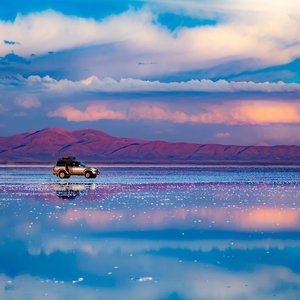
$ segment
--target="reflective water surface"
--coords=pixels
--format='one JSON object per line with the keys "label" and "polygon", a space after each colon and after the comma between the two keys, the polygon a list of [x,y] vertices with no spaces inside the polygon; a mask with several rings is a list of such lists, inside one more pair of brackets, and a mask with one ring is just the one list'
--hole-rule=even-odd
{"label": "reflective water surface", "polygon": [[51,168],[26,167],[22,168],[0,167],[0,299],[152,299],[167,300],[190,299],[300,299],[300,168],[226,167],[138,167],[111,167],[101,168],[102,174],[94,180],[80,177],[61,180],[51,174]]}

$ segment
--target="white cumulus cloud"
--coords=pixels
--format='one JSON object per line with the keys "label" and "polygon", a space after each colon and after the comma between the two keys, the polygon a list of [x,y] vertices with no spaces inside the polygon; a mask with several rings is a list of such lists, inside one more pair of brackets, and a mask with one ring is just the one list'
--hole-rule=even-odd
{"label": "white cumulus cloud", "polygon": [[[131,70],[131,74],[147,73],[152,75],[178,72],[216,66],[221,63],[244,59],[252,61],[248,64],[249,69],[282,64],[287,63],[300,56],[300,18],[295,17],[295,11],[299,6],[296,2],[289,0],[286,6],[276,9],[266,9],[269,0],[263,0],[260,5],[265,9],[255,10],[254,5],[250,5],[244,1],[230,1],[239,7],[235,10],[233,5],[229,5],[232,10],[214,26],[179,27],[175,31],[171,31],[157,22],[157,16],[151,9],[133,10],[117,15],[113,15],[102,20],[97,20],[65,15],[51,10],[25,15],[18,15],[14,21],[0,21],[0,36],[11,41],[18,41],[18,45],[13,45],[13,50],[20,55],[27,56],[32,53],[45,54],[49,51],[58,51],[85,46],[114,44],[116,50],[112,53],[106,53],[106,59],[118,71],[125,69]],[[12,45],[3,43],[0,47],[0,55],[4,55],[12,50]],[[216,5],[218,1],[211,5],[206,2],[207,10],[221,11],[222,5]],[[137,60],[155,62],[155,64],[140,66]],[[189,1],[187,7],[195,5],[195,2]],[[114,63],[118,62],[119,66]]]}
{"label": "white cumulus cloud", "polygon": [[259,83],[250,81],[240,81],[242,82],[221,80],[215,81],[205,79],[199,80],[193,80],[177,82],[167,82],[143,80],[130,78],[123,78],[119,80],[111,78],[105,78],[101,79],[96,76],[92,76],[82,80],[77,81],[73,81],[66,79],[60,80],[56,80],[48,76],[42,77],[36,75],[26,78],[19,78],[20,81],[29,86],[37,86],[45,88],[52,91],[62,92],[75,91],[112,92],[178,92],[182,91],[201,92],[300,92],[300,84],[296,83],[286,83],[281,81],[277,82],[263,82]]}

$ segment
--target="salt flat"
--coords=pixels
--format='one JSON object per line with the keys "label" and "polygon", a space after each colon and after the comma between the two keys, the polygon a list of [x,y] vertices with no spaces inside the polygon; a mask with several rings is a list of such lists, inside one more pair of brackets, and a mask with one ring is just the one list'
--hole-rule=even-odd
{"label": "salt flat", "polygon": [[0,172],[0,299],[235,299],[296,299],[300,297],[300,168],[276,167],[269,168],[259,167],[187,167],[183,168],[169,167],[103,167],[101,175],[95,179],[89,180],[79,177],[61,180],[51,174],[51,167],[1,167]]}

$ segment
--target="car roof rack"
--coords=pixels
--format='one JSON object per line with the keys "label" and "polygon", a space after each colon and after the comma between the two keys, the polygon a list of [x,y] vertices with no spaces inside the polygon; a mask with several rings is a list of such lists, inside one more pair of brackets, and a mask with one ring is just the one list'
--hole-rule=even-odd
{"label": "car roof rack", "polygon": [[76,159],[76,157],[74,156],[63,156],[58,160],[65,161],[75,161]]}

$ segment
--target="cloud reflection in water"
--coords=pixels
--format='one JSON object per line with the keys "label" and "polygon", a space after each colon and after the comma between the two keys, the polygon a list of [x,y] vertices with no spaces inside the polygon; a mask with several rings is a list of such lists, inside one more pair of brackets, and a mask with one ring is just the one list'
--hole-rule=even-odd
{"label": "cloud reflection in water", "polygon": [[[99,178],[91,183],[87,181],[52,181],[45,170],[37,179],[33,173],[25,174],[26,184],[5,181],[5,177],[0,174],[0,228],[1,234],[0,295],[1,299],[81,299],[267,299],[274,297],[278,299],[297,299],[300,294],[299,238],[300,220],[299,198],[300,184],[291,179],[290,183],[270,183],[270,172],[265,180],[269,183],[258,182],[250,183],[236,182],[200,182],[198,175],[188,173],[189,169],[181,171],[185,183],[165,182],[171,178],[149,168],[146,173],[145,169],[128,171],[134,179],[126,179],[121,183],[116,170],[108,170],[105,178]],[[153,281],[141,282],[131,278],[153,277]],[[277,169],[272,176],[281,176]],[[290,177],[287,169],[286,180],[295,177]],[[230,171],[227,175],[237,176]],[[249,177],[254,176],[249,169]],[[21,176],[17,170],[15,176]],[[212,177],[215,171],[210,170]],[[259,178],[264,176],[263,170]],[[151,183],[147,184],[147,177]]]}

